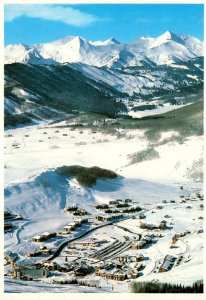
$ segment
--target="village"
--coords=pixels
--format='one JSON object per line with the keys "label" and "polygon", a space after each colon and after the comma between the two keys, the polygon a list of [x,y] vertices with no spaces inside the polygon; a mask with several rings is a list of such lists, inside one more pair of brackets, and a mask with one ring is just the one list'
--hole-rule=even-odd
{"label": "village", "polygon": [[[52,284],[74,284],[101,287],[101,280],[114,281],[126,281],[136,280],[152,274],[158,276],[159,273],[169,272],[191,260],[188,250],[189,246],[184,251],[180,250],[187,236],[201,235],[203,231],[202,225],[196,230],[191,230],[188,228],[180,232],[174,231],[174,220],[168,211],[172,212],[176,205],[183,207],[186,213],[192,209],[192,205],[195,203],[199,212],[199,223],[203,218],[203,195],[198,192],[192,195],[180,196],[179,199],[168,201],[164,200],[160,203],[149,208],[137,205],[137,201],[130,199],[114,199],[104,204],[100,204],[93,206],[96,212],[93,216],[85,210],[75,205],[69,206],[64,208],[64,213],[73,218],[73,221],[62,227],[60,231],[56,232],[43,232],[34,236],[28,242],[32,244],[34,251],[25,253],[26,263],[22,263],[22,259],[19,258],[18,254],[6,250],[4,254],[6,271],[5,276],[18,280],[38,280],[47,281]],[[164,240],[168,241],[167,252],[163,253],[158,258],[148,257],[148,251]],[[21,216],[16,216],[14,212],[5,211],[4,216],[5,222],[9,221],[12,227],[16,219]],[[162,217],[155,219],[155,222],[151,222],[153,215],[160,213]],[[61,242],[57,247],[54,242],[59,238]],[[165,209],[168,213],[163,213]],[[118,234],[114,234],[117,230]]]}

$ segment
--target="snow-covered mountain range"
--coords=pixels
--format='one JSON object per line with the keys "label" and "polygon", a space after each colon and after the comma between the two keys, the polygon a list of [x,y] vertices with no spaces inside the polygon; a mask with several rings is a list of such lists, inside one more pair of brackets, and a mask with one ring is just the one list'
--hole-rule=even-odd
{"label": "snow-covered mountain range", "polygon": [[5,64],[9,64],[17,62],[23,63],[42,64],[73,63],[81,63],[98,67],[102,67],[119,68],[133,66],[141,66],[145,63],[154,63],[158,65],[175,63],[181,61],[187,61],[203,55],[203,42],[194,37],[187,35],[180,35],[168,31],[156,38],[148,37],[142,37],[128,44],[123,44],[112,38],[105,41],[100,41],[92,42],[78,36],[69,36],[50,43],[31,45],[18,44],[5,46]]}
{"label": "snow-covered mountain range", "polygon": [[113,38],[103,41],[88,41],[80,37],[68,37],[49,43],[28,46],[23,44],[9,45],[5,47],[5,114],[9,119],[8,125],[15,123],[14,116],[18,113],[17,117],[23,116],[25,120],[32,119],[52,118],[59,110],[61,115],[76,110],[96,112],[113,116],[120,112],[133,111],[139,110],[138,105],[149,104],[158,106],[174,104],[185,104],[195,102],[202,99],[203,81],[203,42],[191,36],[175,34],[168,31],[156,38],[143,37],[128,44],[122,44]]}

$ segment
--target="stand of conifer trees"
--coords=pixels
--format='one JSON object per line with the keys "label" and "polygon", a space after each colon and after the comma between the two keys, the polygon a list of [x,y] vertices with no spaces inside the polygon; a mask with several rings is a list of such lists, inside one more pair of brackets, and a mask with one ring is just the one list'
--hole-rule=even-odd
{"label": "stand of conifer trees", "polygon": [[180,284],[159,283],[147,282],[132,282],[131,285],[131,292],[136,293],[203,293],[203,282],[201,281],[197,281],[191,286],[184,286]]}

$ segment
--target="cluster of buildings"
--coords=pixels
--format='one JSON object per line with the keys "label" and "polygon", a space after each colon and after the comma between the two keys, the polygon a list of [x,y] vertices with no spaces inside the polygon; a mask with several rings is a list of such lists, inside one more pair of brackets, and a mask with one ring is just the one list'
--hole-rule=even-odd
{"label": "cluster of buildings", "polygon": [[78,218],[74,220],[75,221],[68,224],[69,225],[64,226],[63,230],[62,230],[58,233],[61,234],[65,235],[70,233],[76,229],[76,228],[81,226],[83,224],[88,223],[88,219],[86,218],[82,219]]}
{"label": "cluster of buildings", "polygon": [[24,255],[27,257],[35,257],[40,256],[45,254],[46,255],[51,254],[54,248],[47,248],[47,246],[46,245],[42,245],[38,247],[37,250],[36,250],[33,252],[28,252]]}
{"label": "cluster of buildings", "polygon": [[123,281],[127,279],[133,279],[137,278],[141,275],[139,271],[138,270],[142,267],[142,263],[138,263],[133,267],[132,267],[128,264],[127,264],[120,262],[114,263],[116,262],[108,262],[108,263],[100,265],[95,268],[95,275],[98,276],[103,277],[106,279],[119,281]]}
{"label": "cluster of buildings", "polygon": [[110,199],[109,204],[101,204],[94,207],[99,210],[103,210],[106,213],[121,213],[130,212],[134,212],[142,210],[140,207],[136,206],[135,207],[132,199],[124,199],[126,200],[121,199],[117,199],[115,200],[111,200]]}
{"label": "cluster of buildings", "polygon": [[141,211],[142,209],[141,207],[137,206],[135,206],[132,199],[124,199],[126,200],[121,199],[117,199],[115,200],[111,200],[110,199],[109,204],[100,204],[95,206],[96,209],[104,212],[104,215],[98,215],[94,218],[98,221],[106,222],[108,221],[112,221],[116,219],[120,219],[124,217],[124,214],[132,213]]}
{"label": "cluster of buildings", "polygon": [[150,230],[159,229],[163,230],[167,228],[167,222],[166,220],[162,220],[158,226],[153,224],[145,223],[141,223],[140,226],[141,229],[145,229]]}
{"label": "cluster of buildings", "polygon": [[7,275],[15,279],[18,279],[32,281],[33,279],[37,279],[41,277],[49,277],[50,275],[50,274],[49,270],[45,268],[41,265],[42,266],[36,265],[26,266],[18,265],[16,264],[13,268],[12,270],[8,271],[8,273]]}
{"label": "cluster of buildings", "polygon": [[138,250],[143,248],[147,245],[150,245],[153,241],[154,243],[154,235],[152,234],[147,234],[143,236],[142,236],[140,240],[133,243],[131,248],[133,249],[131,250]]}
{"label": "cluster of buildings", "polygon": [[93,267],[89,265],[84,261],[80,261],[82,260],[76,262],[69,267],[65,265],[66,266],[61,266],[55,262],[51,261],[46,261],[34,265],[26,266],[15,265],[13,269],[14,270],[9,271],[7,275],[17,279],[27,280],[31,280],[43,277],[48,277],[55,274],[55,272],[59,272],[63,273],[68,272],[73,275],[73,278],[85,276],[94,272],[95,271],[94,267]]}
{"label": "cluster of buildings", "polygon": [[126,200],[121,199],[118,199],[114,200],[110,200],[109,203],[111,205],[118,207],[118,205],[125,204],[132,205],[133,204],[133,200],[131,199],[124,199]]}
{"label": "cluster of buildings", "polygon": [[[75,281],[65,282],[66,279],[61,279],[64,281],[62,283],[77,283],[76,281],[81,280],[85,281],[83,278],[88,275],[95,273],[95,275],[103,277],[107,279],[111,279],[115,280],[122,281],[129,278],[136,278],[140,276],[140,272],[139,271],[142,267],[142,262],[145,258],[141,255],[136,256],[134,255],[127,255],[116,258],[116,262],[101,262],[95,266],[90,265],[86,260],[82,259],[77,260],[70,263],[66,263],[62,266],[53,261],[46,261],[27,267],[25,266],[15,265],[13,269],[8,275],[18,279],[27,280],[32,280],[36,278],[54,276],[55,272],[59,272],[64,273],[66,272],[70,274]],[[133,263],[133,266],[129,265]],[[83,286],[85,284],[82,282]]]}
{"label": "cluster of buildings", "polygon": [[82,209],[77,206],[68,206],[70,207],[66,207],[64,210],[64,211],[74,215],[75,216],[83,216],[88,214],[86,210]]}
{"label": "cluster of buildings", "polygon": [[180,196],[181,200],[181,203],[185,203],[189,201],[195,201],[199,200],[203,201],[204,199],[204,195],[198,192],[194,195],[186,196],[182,195]]}
{"label": "cluster of buildings", "polygon": [[116,260],[121,263],[127,263],[138,262],[142,262],[144,259],[144,257],[142,253],[138,253],[138,254],[129,255],[127,254],[117,257]]}
{"label": "cluster of buildings", "polygon": [[[61,266],[55,262],[47,260],[32,267],[26,268],[17,266],[16,262],[18,256],[10,252],[6,252],[4,256],[6,261],[14,266],[12,276],[15,278],[29,278],[28,280],[36,276],[43,277],[47,277],[56,271],[64,273],[70,272],[75,280],[81,277],[84,283],[83,277],[92,274],[109,279],[120,281],[137,278],[141,275],[141,271],[143,268],[144,255],[135,251],[124,252],[128,250],[138,250],[152,244],[157,236],[154,231],[149,232],[147,230],[155,230],[156,228],[158,233],[167,228],[167,221],[162,219],[158,225],[140,222],[140,228],[145,230],[148,233],[142,232],[138,240],[120,242],[116,240],[111,245],[111,242],[106,248],[101,246],[109,241],[105,240],[99,240],[95,238],[90,240],[76,241],[66,248],[70,250],[65,257],[65,261]],[[100,211],[99,215],[94,216],[96,221],[107,222],[124,219],[124,212],[141,211],[141,207],[135,207],[132,199],[117,199],[109,201],[109,204],[98,204],[95,208]],[[172,269],[174,265],[178,265],[180,257],[178,258],[171,255],[166,255],[157,272],[166,272]],[[88,218],[74,218],[74,221],[63,227],[59,234],[65,235],[73,231],[84,224],[88,223]],[[45,245],[40,245],[33,253],[26,253],[26,257],[32,257],[50,254],[53,249],[49,248]],[[48,232],[44,232],[43,234],[32,237],[32,242],[42,242],[47,240],[56,236],[56,233]],[[63,209],[71,214],[84,216],[88,214],[86,211],[74,205]],[[174,247],[179,238],[183,237],[192,232],[188,231],[181,233],[176,232],[172,238],[172,245]],[[16,217],[11,212],[4,210],[4,219],[8,222]],[[203,196],[198,193],[194,199],[203,199]],[[138,217],[143,220],[146,216],[141,212]],[[181,197],[181,200],[189,201],[191,198],[185,198]],[[165,207],[158,204],[157,209],[162,209]],[[165,219],[171,216],[165,215]],[[202,204],[200,208],[204,208]],[[8,227],[10,223],[6,223]],[[90,260],[93,260],[92,265]],[[84,258],[86,254],[87,259]]]}
{"label": "cluster of buildings", "polygon": [[60,266],[60,265],[52,261],[45,261],[42,265],[42,267],[50,271],[69,272],[71,276],[72,275],[76,277],[76,276],[80,276],[80,277],[88,275],[94,272],[95,271],[94,267],[90,265],[84,260],[82,260],[80,259],[68,264],[69,263],[65,263],[64,266]]}

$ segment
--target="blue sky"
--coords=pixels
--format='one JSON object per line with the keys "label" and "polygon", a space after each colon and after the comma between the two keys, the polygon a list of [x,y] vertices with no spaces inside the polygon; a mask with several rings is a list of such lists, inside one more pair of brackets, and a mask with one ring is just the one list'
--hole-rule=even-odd
{"label": "blue sky", "polygon": [[67,36],[74,35],[78,35],[90,40],[105,40],[111,37],[114,37],[121,42],[126,43],[134,40],[142,36],[150,36],[155,37],[168,30],[177,33],[193,35],[203,41],[203,18],[204,10],[203,5],[199,4],[125,4],[67,5],[40,5],[38,4],[34,5],[29,4],[25,5],[5,5],[4,13],[5,21],[4,33],[5,39],[5,45],[17,43],[32,44],[49,42]]}

